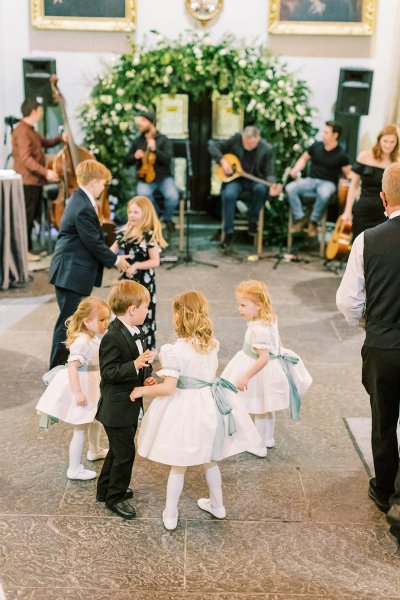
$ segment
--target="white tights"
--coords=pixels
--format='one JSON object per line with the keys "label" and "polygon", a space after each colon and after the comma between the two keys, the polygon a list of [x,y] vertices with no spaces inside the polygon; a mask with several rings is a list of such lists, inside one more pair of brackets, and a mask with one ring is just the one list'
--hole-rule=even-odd
{"label": "white tights", "polygon": [[80,466],[85,434],[86,430],[88,433],[89,451],[93,453],[98,453],[100,449],[100,444],[101,426],[99,422],[95,421],[89,424],[78,425],[74,426],[71,440],[69,448],[69,469],[74,472],[78,471]]}
{"label": "white tights", "polygon": [[257,430],[261,437],[262,441],[262,446],[264,447],[274,439],[275,419],[275,412],[267,412],[262,414],[252,414],[250,415],[254,423]]}
{"label": "white tights", "polygon": [[[173,518],[176,516],[179,499],[183,489],[186,467],[172,466],[169,475],[167,485],[167,492],[165,514],[166,518]],[[203,465],[205,472],[206,481],[210,492],[211,504],[214,508],[219,508],[223,507],[222,485],[221,474],[217,463],[211,462]]]}

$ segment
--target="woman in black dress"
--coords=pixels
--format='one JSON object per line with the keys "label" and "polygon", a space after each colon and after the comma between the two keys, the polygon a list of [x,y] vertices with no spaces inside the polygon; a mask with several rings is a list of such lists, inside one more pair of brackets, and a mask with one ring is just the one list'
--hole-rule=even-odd
{"label": "woman in black dress", "polygon": [[[397,125],[387,125],[379,133],[375,145],[371,150],[363,151],[359,154],[350,174],[351,181],[347,197],[345,209],[342,218],[345,223],[352,223],[353,239],[367,229],[384,222],[386,218],[383,205],[380,197],[382,176],[385,169],[399,159],[399,146],[400,134]],[[356,200],[361,186],[360,199]]]}
{"label": "woman in black dress", "polygon": [[151,201],[143,196],[137,196],[130,200],[127,207],[128,222],[117,234],[116,240],[110,249],[116,253],[122,251],[123,255],[128,255],[127,259],[131,266],[122,277],[133,279],[147,288],[150,294],[150,302],[147,317],[141,328],[145,334],[147,349],[155,349],[156,345],[155,337],[156,331],[156,296],[155,269],[160,265],[160,248],[164,248],[168,245],[162,234],[162,227]]}

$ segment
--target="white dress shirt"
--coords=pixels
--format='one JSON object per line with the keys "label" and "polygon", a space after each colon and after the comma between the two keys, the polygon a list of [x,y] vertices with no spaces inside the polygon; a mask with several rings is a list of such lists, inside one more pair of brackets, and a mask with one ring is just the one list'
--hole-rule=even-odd
{"label": "white dress shirt", "polygon": [[[364,232],[361,232],[356,238],[353,244],[344,275],[336,295],[336,302],[338,310],[344,315],[349,325],[356,326],[360,326],[360,320],[364,313],[366,302],[365,282],[363,252],[364,254]],[[400,210],[390,213],[389,219],[400,216]]]}
{"label": "white dress shirt", "polygon": [[[133,327],[127,324],[122,318],[118,317],[117,317],[124,325],[128,330],[132,336],[138,335],[142,334],[138,327],[134,326]],[[139,355],[143,353],[143,347],[142,343],[140,339],[136,339],[134,340],[137,346],[139,353]]]}

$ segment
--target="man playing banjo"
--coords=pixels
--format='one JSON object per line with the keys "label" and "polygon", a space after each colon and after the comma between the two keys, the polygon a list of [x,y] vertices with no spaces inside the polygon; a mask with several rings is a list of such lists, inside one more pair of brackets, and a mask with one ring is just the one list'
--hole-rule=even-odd
{"label": "man playing banjo", "polygon": [[[222,185],[221,195],[225,237],[220,247],[227,248],[232,244],[234,235],[234,220],[236,204],[243,190],[249,190],[251,194],[251,201],[249,211],[249,234],[256,234],[259,213],[269,196],[278,196],[282,188],[275,181],[274,152],[273,147],[262,138],[258,129],[253,126],[244,127],[243,134],[238,133],[227,140],[219,141],[209,140],[208,149],[211,156],[221,167],[228,179]],[[242,170],[242,175],[229,181],[229,177],[234,175],[231,163],[223,156],[227,154],[235,155],[240,163]]]}

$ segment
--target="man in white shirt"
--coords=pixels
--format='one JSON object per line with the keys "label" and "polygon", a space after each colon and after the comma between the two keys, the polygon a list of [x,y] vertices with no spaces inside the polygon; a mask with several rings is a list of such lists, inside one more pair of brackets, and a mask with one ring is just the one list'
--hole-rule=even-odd
{"label": "man in white shirt", "polygon": [[107,181],[111,179],[111,173],[105,166],[94,160],[87,160],[80,163],[76,170],[77,181],[80,186],[68,201],[62,219],[57,241],[50,265],[49,280],[55,286],[57,302],[61,310],[54,331],[50,361],[50,368],[66,362],[69,353],[64,344],[66,337],[65,320],[74,313],[81,299],[91,294],[94,286],[101,287],[104,266],[110,268],[115,266],[125,272],[130,265],[123,256],[117,257],[105,244],[98,216],[96,200],[102,192]]}
{"label": "man in white shirt", "polygon": [[359,325],[365,316],[366,337],[362,351],[363,367],[362,378],[363,384],[370,397],[372,420],[372,450],[376,477],[370,480],[369,495],[381,511],[387,512],[387,519],[391,526],[391,533],[400,541],[400,475],[398,442],[396,430],[399,418],[400,396],[400,194],[400,163],[395,163],[386,169],[383,176],[381,198],[389,220],[360,234],[354,241],[345,273],[337,293],[337,307],[351,325]]}

